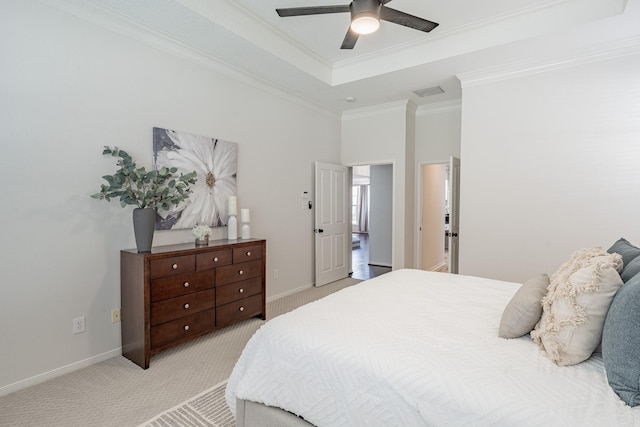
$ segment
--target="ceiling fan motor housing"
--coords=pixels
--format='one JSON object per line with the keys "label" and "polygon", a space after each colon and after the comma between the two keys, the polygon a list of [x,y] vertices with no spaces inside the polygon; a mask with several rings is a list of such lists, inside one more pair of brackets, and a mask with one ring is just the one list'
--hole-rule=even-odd
{"label": "ceiling fan motor housing", "polygon": [[[379,25],[381,5],[380,0],[353,0],[349,7],[351,14],[352,29],[361,34],[369,33],[377,30]],[[358,31],[354,26],[359,20],[364,21],[369,21],[368,25],[365,24],[365,31]]]}

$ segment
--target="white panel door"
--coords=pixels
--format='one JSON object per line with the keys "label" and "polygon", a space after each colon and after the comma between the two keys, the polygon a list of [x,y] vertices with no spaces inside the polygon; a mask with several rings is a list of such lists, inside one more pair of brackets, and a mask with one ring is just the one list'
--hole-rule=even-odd
{"label": "white panel door", "polygon": [[347,199],[349,195],[348,169],[344,166],[315,162],[315,286],[321,286],[348,276],[348,257],[350,253],[351,243],[348,239],[350,234],[349,229],[351,223],[350,212],[350,204]]}
{"label": "white panel door", "polygon": [[449,273],[458,274],[459,254],[459,201],[460,199],[459,194],[460,184],[459,180],[460,176],[460,159],[451,156],[450,160],[449,177],[449,192],[448,196],[450,212],[449,217]]}

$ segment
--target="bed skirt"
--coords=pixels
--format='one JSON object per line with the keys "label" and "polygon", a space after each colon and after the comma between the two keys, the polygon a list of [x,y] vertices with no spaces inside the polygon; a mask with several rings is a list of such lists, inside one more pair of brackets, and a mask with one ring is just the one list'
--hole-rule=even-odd
{"label": "bed skirt", "polygon": [[236,399],[236,427],[315,427],[303,419],[289,412],[282,409],[265,405],[248,400]]}

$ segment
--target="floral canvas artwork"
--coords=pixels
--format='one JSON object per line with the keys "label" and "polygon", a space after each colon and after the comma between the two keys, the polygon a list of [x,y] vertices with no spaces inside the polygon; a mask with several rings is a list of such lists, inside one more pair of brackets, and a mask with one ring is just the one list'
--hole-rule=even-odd
{"label": "floral canvas artwork", "polygon": [[170,210],[157,210],[155,230],[181,229],[192,228],[199,224],[214,227],[227,225],[228,197],[236,194],[237,144],[213,138],[159,128],[153,128],[154,167],[176,167],[180,173],[186,174],[193,171],[197,172],[197,182],[191,186],[192,192],[189,198]]}

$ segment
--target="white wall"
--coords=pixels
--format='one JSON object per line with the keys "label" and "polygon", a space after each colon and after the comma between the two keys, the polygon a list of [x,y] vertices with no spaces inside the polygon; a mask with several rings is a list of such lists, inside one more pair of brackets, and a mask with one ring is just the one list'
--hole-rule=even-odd
{"label": "white wall", "polygon": [[[0,309],[0,395],[53,376],[120,353],[120,324],[111,324],[111,310],[120,306],[119,250],[135,246],[130,209],[88,198],[99,189],[102,175],[115,171],[115,161],[100,154],[104,145],[116,145],[130,152],[141,163],[151,165],[152,127],[157,126],[228,140],[239,143],[238,188],[239,207],[252,208],[252,235],[267,238],[267,298],[282,295],[313,283],[312,210],[300,210],[300,192],[312,192],[313,160],[340,163],[340,118],[271,90],[222,75],[210,68],[186,61],[36,2],[5,2],[0,15],[0,46],[4,56],[0,70],[0,119],[3,133],[0,163],[5,183],[0,215],[4,227],[0,249],[3,288]],[[155,245],[192,241],[190,230],[156,232]],[[72,335],[72,318],[86,316],[87,333]],[[279,280],[272,280],[272,269],[279,269]],[[216,237],[224,237],[224,229],[219,229]]]}
{"label": "white wall", "polygon": [[[342,145],[342,163],[346,165],[377,164],[393,164],[393,218],[392,231],[393,235],[392,264],[394,269],[413,267],[413,244],[407,252],[406,241],[413,243],[413,235],[405,236],[406,227],[413,227],[413,212],[406,212],[414,209],[413,191],[415,171],[413,162],[407,166],[407,157],[408,145],[414,145],[413,123],[407,120],[412,108],[409,101],[402,101],[377,107],[350,111],[343,114],[341,139]],[[407,191],[411,191],[412,198],[407,199]],[[411,177],[412,182],[406,183],[407,176]],[[414,149],[409,147],[410,153]],[[412,169],[407,172],[407,167]]]}
{"label": "white wall", "polygon": [[435,163],[437,162],[448,163],[451,156],[460,158],[461,118],[461,103],[459,99],[454,101],[447,101],[419,107],[416,114],[416,151],[415,160],[419,163]]}
{"label": "white wall", "polygon": [[[451,156],[460,158],[461,122],[461,100],[453,100],[424,105],[419,107],[416,113],[416,147],[415,162],[417,170],[426,164],[443,163],[448,163]],[[415,265],[426,269],[437,267],[440,262],[434,258],[444,257],[444,252],[440,245],[434,240],[429,242],[438,246],[423,247],[424,238],[417,238],[416,243],[416,260]],[[416,227],[415,232],[416,236],[425,235],[424,220],[422,234],[419,230],[421,216],[425,215],[420,210],[424,195],[424,186],[419,184],[416,188]],[[421,180],[421,173],[417,172],[416,180]],[[432,224],[435,226],[444,227],[443,223]],[[432,230],[429,234],[438,232]],[[464,163],[463,158],[460,163]]]}
{"label": "white wall", "polygon": [[460,273],[521,282],[540,272],[553,273],[577,248],[595,246],[607,248],[621,235],[640,245],[640,230],[637,225],[640,200],[640,52],[633,55],[610,59],[504,80],[463,86],[460,246]]}
{"label": "white wall", "polygon": [[370,186],[369,251],[369,264],[392,267],[392,247],[391,243],[393,238],[392,233],[393,183],[393,169],[392,165],[372,165],[370,168]]}
{"label": "white wall", "polygon": [[404,180],[405,184],[404,195],[404,226],[403,230],[404,236],[404,252],[405,261],[404,266],[410,268],[414,267],[416,258],[415,245],[417,240],[416,235],[416,196],[416,177],[417,171],[415,166],[416,140],[416,114],[417,108],[414,103],[408,102],[405,114],[405,137],[404,141],[405,155],[404,161],[405,167]]}

